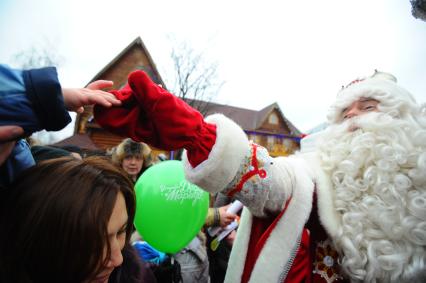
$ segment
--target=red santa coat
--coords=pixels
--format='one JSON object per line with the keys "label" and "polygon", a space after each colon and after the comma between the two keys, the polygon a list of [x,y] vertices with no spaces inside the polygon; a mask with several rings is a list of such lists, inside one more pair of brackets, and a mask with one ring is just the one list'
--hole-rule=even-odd
{"label": "red santa coat", "polygon": [[[315,153],[301,154],[292,157],[267,159],[267,161],[255,156],[259,164],[253,164],[248,157],[253,157],[253,149],[250,154],[250,144],[241,128],[225,116],[217,114],[206,118],[206,121],[216,125],[217,139],[207,159],[193,169],[185,155],[183,159],[186,176],[190,181],[212,193],[219,192],[232,194],[246,206],[243,211],[239,228],[229,261],[225,282],[231,283],[248,282],[337,282],[341,277],[336,273],[337,255],[331,248],[331,242],[326,238],[335,235],[339,223],[338,216],[333,212],[330,180],[323,174]],[[235,192],[235,188],[242,182],[249,171],[258,172],[258,176],[248,174],[247,183]],[[313,208],[315,187],[318,208],[318,213]],[[259,173],[263,168],[268,181],[264,182]]]}
{"label": "red santa coat", "polygon": [[[122,101],[124,107],[103,108],[95,106],[94,113],[99,124],[119,134],[143,141],[157,147],[169,150],[184,148],[188,150],[188,157],[184,162],[186,178],[211,193],[221,192],[232,195],[239,200],[249,209],[250,213],[246,212],[230,263],[230,271],[227,277],[227,282],[279,282],[283,280],[299,281],[316,277],[311,275],[303,276],[315,264],[313,274],[317,275],[322,268],[329,267],[334,261],[323,252],[319,262],[312,257],[313,264],[306,263],[305,259],[309,256],[291,256],[294,252],[298,255],[304,250],[320,249],[329,250],[315,235],[317,230],[309,227],[309,223],[321,223],[313,226],[325,229],[327,235],[336,240],[341,218],[334,207],[333,192],[329,177],[323,173],[315,154],[300,154],[292,157],[270,159],[266,151],[251,145],[243,131],[232,121],[221,115],[213,115],[204,121],[199,113],[151,81],[147,75],[141,71],[136,71],[129,76],[129,86],[113,93]],[[329,121],[336,122],[343,109],[367,93],[369,98],[379,101],[382,108],[397,110],[391,114],[419,121],[410,114],[421,115],[421,109],[407,91],[395,85],[388,74],[377,73],[370,78],[361,83],[350,85],[342,91],[329,116]],[[412,263],[406,268],[415,269],[416,274],[392,274],[392,276],[414,276],[420,280],[424,277],[423,266]],[[314,187],[317,198],[318,209],[312,209]],[[311,216],[318,211],[318,218]],[[308,221],[309,216],[316,221]],[[425,247],[417,245],[421,250]]]}

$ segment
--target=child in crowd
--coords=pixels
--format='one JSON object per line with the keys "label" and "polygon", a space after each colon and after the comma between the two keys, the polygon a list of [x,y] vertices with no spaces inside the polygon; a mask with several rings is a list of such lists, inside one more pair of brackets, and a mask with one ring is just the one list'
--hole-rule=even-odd
{"label": "child in crowd", "polygon": [[112,154],[112,160],[115,164],[123,169],[128,175],[130,179],[135,183],[139,177],[146,169],[152,165],[152,160],[151,151],[150,147],[146,144],[141,142],[136,142],[128,138],[120,143],[114,150]]}
{"label": "child in crowd", "polygon": [[57,131],[62,129],[72,121],[68,111],[82,112],[85,105],[100,104],[106,107],[116,106],[122,103],[111,94],[100,90],[112,86],[114,82],[99,80],[90,84],[85,88],[61,88],[55,67],[48,67],[39,69],[21,70],[13,69],[0,63],[0,182],[0,186],[7,187],[20,172],[35,164],[28,145],[23,138],[39,130]]}

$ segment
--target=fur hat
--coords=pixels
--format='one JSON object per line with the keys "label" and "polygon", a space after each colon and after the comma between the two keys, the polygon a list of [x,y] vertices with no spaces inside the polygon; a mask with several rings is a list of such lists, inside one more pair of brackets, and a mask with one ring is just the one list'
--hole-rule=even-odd
{"label": "fur hat", "polygon": [[123,159],[129,156],[138,156],[144,160],[144,167],[151,165],[152,161],[151,155],[151,151],[150,147],[146,144],[142,142],[136,142],[129,138],[124,140],[113,150],[112,157],[113,162],[121,166]]}
{"label": "fur hat", "polygon": [[402,118],[409,114],[413,114],[420,111],[420,107],[410,93],[396,84],[396,79],[392,74],[376,71],[372,76],[365,78],[355,80],[345,87],[338,93],[336,101],[330,108],[327,118],[330,123],[339,123],[340,121],[343,110],[361,97],[376,99],[379,103],[378,108],[381,112],[385,112],[394,117]]}
{"label": "fur hat", "polygon": [[420,19],[426,21],[426,0],[410,0],[412,7],[412,14],[415,18]]}

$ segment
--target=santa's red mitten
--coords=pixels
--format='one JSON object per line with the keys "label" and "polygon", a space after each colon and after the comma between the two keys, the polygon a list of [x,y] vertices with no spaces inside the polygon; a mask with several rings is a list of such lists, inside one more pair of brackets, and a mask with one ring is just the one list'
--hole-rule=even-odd
{"label": "santa's red mitten", "polygon": [[99,105],[95,105],[94,110],[94,115],[97,122],[104,128],[119,135],[129,137],[137,141],[143,141],[157,148],[168,150],[175,150],[185,148],[188,152],[188,158],[193,168],[203,161],[208,158],[209,153],[215,142],[216,136],[216,126],[205,122],[202,115],[183,101],[167,91],[153,82],[145,72],[141,71],[136,71],[129,74],[128,83],[123,89],[111,92],[122,101],[122,106],[107,108]]}

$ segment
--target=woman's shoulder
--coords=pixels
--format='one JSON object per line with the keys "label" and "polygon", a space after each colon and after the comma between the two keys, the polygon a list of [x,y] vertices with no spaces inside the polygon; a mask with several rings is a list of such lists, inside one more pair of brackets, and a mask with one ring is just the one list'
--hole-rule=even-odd
{"label": "woman's shoulder", "polygon": [[111,275],[108,283],[137,283],[141,282],[148,283],[158,283],[152,271],[146,262],[141,259],[134,248],[130,245],[126,245],[122,251],[123,259],[123,263],[120,267],[115,269]]}

